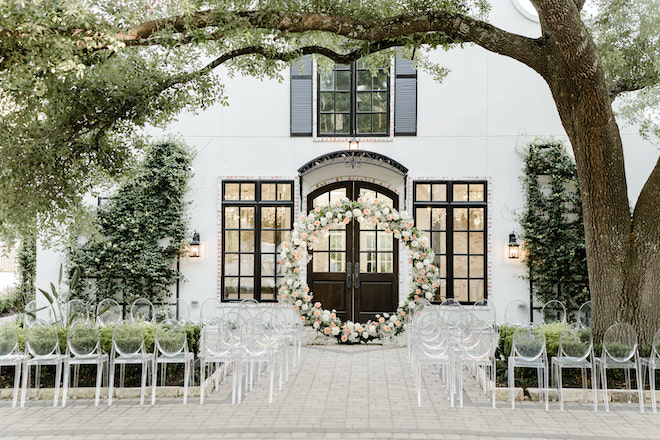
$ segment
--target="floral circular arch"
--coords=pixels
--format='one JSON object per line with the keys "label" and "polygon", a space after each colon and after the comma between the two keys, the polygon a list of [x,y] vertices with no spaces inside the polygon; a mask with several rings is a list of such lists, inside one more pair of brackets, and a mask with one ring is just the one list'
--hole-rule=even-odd
{"label": "floral circular arch", "polygon": [[[356,202],[345,198],[327,205],[314,208],[307,216],[301,216],[299,221],[294,223],[290,241],[282,244],[279,263],[282,267],[283,281],[278,288],[278,300],[291,304],[299,313],[302,320],[323,335],[335,339],[340,343],[364,343],[378,339],[386,339],[401,333],[410,314],[420,298],[431,300],[437,287],[438,268],[433,264],[434,255],[433,250],[429,248],[429,241],[414,225],[414,221],[407,212],[397,210],[376,199],[359,197]],[[348,321],[342,322],[337,316],[335,310],[323,309],[321,302],[313,302],[313,295],[303,276],[305,266],[311,259],[309,252],[321,237],[327,236],[333,226],[350,223],[354,219],[361,223],[372,223],[399,239],[409,249],[410,281],[410,293],[391,314],[376,315],[376,320],[363,323]]]}

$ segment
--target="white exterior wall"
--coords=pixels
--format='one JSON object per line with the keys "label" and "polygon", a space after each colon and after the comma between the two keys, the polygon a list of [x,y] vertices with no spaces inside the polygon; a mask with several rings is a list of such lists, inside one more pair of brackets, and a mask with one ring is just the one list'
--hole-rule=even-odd
{"label": "white exterior wall", "polygon": [[[536,73],[516,61],[471,46],[446,52],[437,50],[432,59],[452,70],[444,83],[439,84],[422,71],[418,73],[417,137],[395,137],[392,141],[360,142],[360,149],[377,152],[390,157],[408,168],[407,209],[412,209],[411,182],[417,179],[485,179],[489,181],[488,294],[497,309],[498,319],[502,319],[506,305],[513,299],[529,300],[528,282],[521,278],[526,272],[522,261],[507,259],[507,242],[510,231],[521,232],[516,220],[524,205],[520,179],[522,163],[517,151],[539,136],[551,136],[567,140],[548,88]],[[239,77],[225,80],[230,107],[217,106],[199,114],[184,114],[164,132],[152,130],[154,136],[170,133],[178,134],[197,151],[190,194],[192,227],[201,235],[201,258],[182,258],[181,269],[186,279],[180,286],[181,298],[193,302],[193,317],[198,311],[194,305],[218,294],[219,258],[219,182],[224,178],[298,178],[297,169],[317,156],[348,147],[346,142],[317,141],[303,137],[290,137],[290,88],[289,76],[282,82]],[[622,131],[632,204],[657,158],[657,151],[651,144],[640,139],[634,128],[623,127]],[[533,37],[539,35],[538,24],[522,15],[510,1],[494,2],[490,18],[492,23],[508,30]],[[352,171],[342,167],[332,169],[336,176],[357,175],[361,173],[387,181],[388,175],[372,176],[367,167]],[[313,174],[304,178],[304,191],[325,178],[320,171],[314,182]],[[39,275],[38,282],[56,279],[57,273],[46,276]],[[409,292],[404,288],[399,288],[403,297]],[[298,209],[301,202],[299,197],[295,202]],[[405,280],[404,270],[399,278]]]}

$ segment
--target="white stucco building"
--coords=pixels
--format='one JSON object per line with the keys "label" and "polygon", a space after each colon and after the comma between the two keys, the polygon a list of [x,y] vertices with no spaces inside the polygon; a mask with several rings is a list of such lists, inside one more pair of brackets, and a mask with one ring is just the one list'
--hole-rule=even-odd
{"label": "white stucco building", "polygon": [[[311,61],[292,69],[283,82],[236,77],[226,79],[229,107],[216,106],[199,114],[183,114],[166,132],[178,134],[197,151],[190,194],[192,226],[200,235],[201,257],[181,259],[181,269],[187,280],[180,285],[180,297],[193,305],[192,313],[205,299],[216,296],[224,301],[250,298],[271,302],[275,297],[277,249],[295,218],[314,204],[343,195],[354,197],[361,194],[389,197],[393,205],[414,215],[418,227],[426,229],[442,272],[438,297],[453,297],[467,304],[488,297],[502,320],[506,304],[515,299],[529,300],[529,283],[522,278],[526,269],[522,261],[508,258],[507,242],[511,231],[520,232],[516,217],[523,207],[520,149],[539,136],[567,139],[547,86],[535,72],[517,62],[472,46],[433,53],[431,58],[452,71],[442,84],[435,82],[426,72],[412,70],[406,60],[393,60],[391,75],[372,77],[357,65],[336,68],[334,72],[319,74]],[[388,234],[351,225],[331,234],[327,243],[315,253],[307,274],[310,287],[327,308],[336,308],[342,316],[362,321],[374,313],[395,309],[399,298],[407,296],[407,258]],[[622,127],[631,200],[635,200],[658,155],[654,146],[640,139],[635,128]],[[540,33],[537,20],[518,0],[494,1],[490,22],[507,30],[533,37]],[[41,251],[38,266],[37,287],[47,286],[55,276],[60,263]],[[359,141],[359,149],[348,152],[350,138]]]}

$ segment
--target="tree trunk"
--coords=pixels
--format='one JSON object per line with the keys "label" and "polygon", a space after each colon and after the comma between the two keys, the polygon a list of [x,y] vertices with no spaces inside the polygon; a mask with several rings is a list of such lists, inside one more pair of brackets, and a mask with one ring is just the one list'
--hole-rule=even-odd
{"label": "tree trunk", "polygon": [[630,213],[622,143],[607,91],[603,65],[594,43],[575,10],[573,16],[562,16],[552,0],[535,0],[540,4],[553,4],[541,11],[549,56],[548,71],[542,73],[551,90],[563,125],[570,139],[576,160],[583,210],[588,270],[593,308],[593,327],[596,340],[600,339],[607,327],[618,321],[627,322],[637,330],[641,344],[648,344],[660,324],[658,295],[654,294],[660,285],[660,231],[658,231],[660,186],[660,165],[656,166],[643,191],[634,218]]}

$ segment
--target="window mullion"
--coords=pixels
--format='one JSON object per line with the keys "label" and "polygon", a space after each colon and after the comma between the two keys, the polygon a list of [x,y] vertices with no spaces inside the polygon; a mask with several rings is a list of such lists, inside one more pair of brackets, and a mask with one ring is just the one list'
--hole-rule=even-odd
{"label": "window mullion", "polygon": [[356,136],[357,130],[357,91],[357,62],[353,62],[351,65],[351,72],[350,109],[350,128],[351,136]]}

